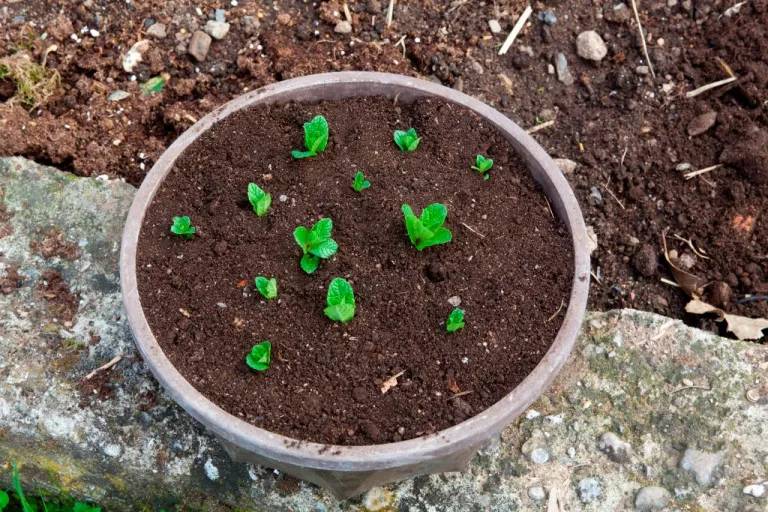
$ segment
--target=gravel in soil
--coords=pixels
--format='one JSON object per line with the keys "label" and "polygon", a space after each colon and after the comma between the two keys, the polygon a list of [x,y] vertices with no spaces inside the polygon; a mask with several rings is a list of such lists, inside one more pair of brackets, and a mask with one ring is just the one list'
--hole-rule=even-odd
{"label": "gravel in soil", "polygon": [[[184,152],[149,207],[140,236],[137,266],[140,295],[148,322],[170,360],[197,389],[229,412],[269,430],[299,439],[347,445],[398,441],[441,430],[481,412],[513,389],[536,366],[554,339],[567,304],[573,272],[570,236],[551,214],[544,197],[503,136],[461,107],[435,100],[421,100],[412,105],[395,104],[388,98],[368,98],[341,102],[256,108],[221,122]],[[419,252],[407,240],[400,207],[407,202],[418,211],[431,202],[445,202],[454,241]],[[309,276],[298,268],[301,251],[291,236],[296,225],[310,225],[323,215],[334,220],[333,237],[340,245],[338,254]],[[346,277],[354,286],[358,312],[348,325],[333,323],[323,315],[327,285],[336,275]],[[303,147],[302,123],[321,112],[332,127],[329,147],[317,157],[293,161],[289,150]],[[243,360],[252,345],[266,338],[273,344],[273,365],[264,375],[251,372]],[[266,217],[256,217],[246,199],[246,187],[251,180],[273,195],[273,208]],[[423,141],[415,153],[401,153],[392,141],[393,130],[415,127]],[[199,231],[193,240],[183,240],[168,233],[172,216],[188,214]],[[278,278],[279,300],[264,302],[252,284],[256,275]],[[466,312],[466,328],[451,335],[443,324],[457,302]],[[488,182],[470,168],[478,152],[495,159]],[[356,170],[363,169],[372,186],[358,194],[350,185]],[[383,382],[402,371],[396,386],[382,394]]]}
{"label": "gravel in soil", "polygon": [[[137,184],[165,147],[196,119],[228,99],[274,81],[315,72],[354,69],[388,71],[422,76],[465,91],[491,104],[526,128],[550,119],[556,123],[534,135],[551,154],[577,165],[568,176],[599,242],[592,261],[598,278],[591,288],[591,308],[632,307],[685,318],[692,325],[719,330],[710,319],[684,316],[685,293],[660,281],[672,277],[661,256],[660,233],[668,227],[670,245],[708,284],[704,298],[713,302],[727,296],[726,310],[743,315],[768,317],[768,302],[748,298],[768,291],[768,229],[765,224],[768,115],[765,93],[768,88],[768,0],[749,0],[735,10],[733,0],[640,2],[640,15],[655,76],[644,57],[630,2],[587,3],[577,0],[550,1],[535,5],[535,12],[506,56],[496,52],[528,1],[502,0],[490,3],[437,1],[397,2],[391,26],[386,23],[386,1],[347,1],[352,21],[346,26],[342,1],[317,2],[212,1],[199,8],[191,0],[115,2],[62,0],[57,11],[41,0],[33,0],[0,6],[0,58],[26,51],[39,64],[52,44],[58,48],[45,56],[46,66],[60,74],[60,88],[39,107],[29,111],[13,100],[16,85],[0,78],[0,153],[23,155],[84,175],[110,174]],[[231,26],[222,40],[213,39],[202,63],[189,54],[190,38],[218,16]],[[608,50],[600,60],[584,59],[577,54],[579,34],[594,31]],[[130,73],[122,67],[123,57],[141,39],[150,43]],[[157,94],[143,95],[140,85],[163,73],[170,75],[167,85]],[[738,80],[690,99],[685,93],[731,75]],[[682,174],[723,163],[722,167],[689,181]],[[604,54],[599,39],[590,33],[595,57]],[[674,235],[690,240],[701,256]],[[501,31],[492,33],[490,20],[496,20]],[[556,71],[570,80],[559,81]]]}

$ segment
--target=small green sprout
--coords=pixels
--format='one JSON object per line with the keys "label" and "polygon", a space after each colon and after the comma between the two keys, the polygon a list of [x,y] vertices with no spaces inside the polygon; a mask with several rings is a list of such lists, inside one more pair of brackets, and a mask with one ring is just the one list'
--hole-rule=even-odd
{"label": "small green sprout", "polygon": [[327,306],[324,310],[325,315],[333,321],[344,323],[349,322],[354,316],[356,307],[353,289],[349,282],[342,278],[337,277],[332,280],[328,288],[327,295]]}
{"label": "small green sprout", "polygon": [[278,293],[277,284],[277,280],[274,278],[268,278],[264,276],[257,276],[254,281],[255,287],[259,292],[265,299],[270,300],[276,298]]}
{"label": "small green sprout", "polygon": [[412,152],[416,150],[420,143],[421,139],[414,128],[411,128],[406,131],[398,130],[394,130],[393,137],[394,141],[401,151],[406,152]]}
{"label": "small green sprout", "polygon": [[420,217],[416,216],[411,208],[408,204],[403,204],[401,208],[404,216],[405,226],[411,243],[420,251],[428,247],[447,243],[452,240],[452,235],[451,231],[443,226],[447,216],[447,207],[439,203],[433,203],[424,208]]}
{"label": "small green sprout", "polygon": [[151,78],[141,85],[140,88],[143,94],[146,96],[162,92],[167,82],[170,78],[170,75],[167,73],[162,73],[162,74]]}
{"label": "small green sprout", "polygon": [[21,506],[23,512],[33,512],[36,510],[26,497],[21,484],[20,475],[17,465],[13,462],[12,464],[11,485]]}
{"label": "small green sprout", "polygon": [[271,194],[267,193],[256,184],[254,183],[248,183],[247,193],[248,199],[253,209],[257,216],[261,217],[267,214],[271,204],[272,198]]}
{"label": "small green sprout", "polygon": [[[2,511],[9,505],[10,499],[10,498],[6,491],[0,490],[0,511]],[[0,70],[2,69],[1,67]]]}
{"label": "small green sprout", "polygon": [[271,360],[271,343],[267,340],[265,340],[252,347],[250,352],[246,355],[245,362],[253,371],[264,372],[269,368]]}
{"label": "small green sprout", "polygon": [[306,151],[292,150],[291,154],[294,159],[301,159],[315,156],[326,149],[329,137],[329,127],[326,119],[322,114],[303,124]]}
{"label": "small green sprout", "polygon": [[471,167],[474,170],[481,174],[485,180],[491,179],[488,172],[493,166],[494,161],[493,160],[482,155],[476,155],[475,165]]}
{"label": "small green sprout", "polygon": [[366,179],[364,174],[362,171],[358,170],[355,175],[353,180],[352,187],[358,193],[365,189],[369,188],[371,185],[370,181]]}
{"label": "small green sprout", "polygon": [[447,332],[452,333],[464,328],[465,324],[464,319],[465,311],[459,308],[454,308],[449,315],[446,324],[446,328]]}
{"label": "small green sprout", "polygon": [[192,239],[196,231],[196,227],[191,225],[191,221],[189,216],[175,216],[172,220],[172,225],[170,231],[174,234],[182,237],[188,239]]}
{"label": "small green sprout", "polygon": [[331,237],[333,226],[333,221],[329,218],[321,218],[312,226],[311,230],[303,226],[299,226],[293,231],[294,238],[298,245],[302,248],[303,254],[300,263],[301,268],[308,274],[315,272],[319,265],[320,259],[327,259],[333,256],[338,251],[338,245]]}

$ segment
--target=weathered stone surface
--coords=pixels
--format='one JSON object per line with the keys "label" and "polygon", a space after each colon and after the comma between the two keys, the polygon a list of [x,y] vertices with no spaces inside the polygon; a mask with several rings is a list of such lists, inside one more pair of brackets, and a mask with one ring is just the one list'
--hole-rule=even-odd
{"label": "weathered stone surface", "polygon": [[[421,477],[372,491],[357,499],[340,503],[322,490],[264,468],[230,462],[217,440],[204,432],[160,390],[135,351],[121,311],[117,269],[118,247],[122,221],[135,189],[118,181],[79,178],[20,159],[0,159],[0,197],[8,211],[0,216],[0,279],[17,267],[21,283],[14,277],[0,295],[0,468],[10,461],[20,462],[26,487],[66,491],[101,502],[107,510],[157,510],[181,504],[196,510],[250,510],[328,512],[360,512],[378,510],[469,512],[491,510],[501,512],[542,510],[555,500],[566,510],[650,510],[666,499],[676,510],[758,510],[766,505],[766,495],[745,486],[766,481],[766,438],[768,434],[768,398],[748,401],[745,391],[768,386],[768,347],[719,338],[657,315],[628,310],[589,315],[573,357],[550,390],[474,460],[466,472]],[[709,486],[698,483],[694,472],[681,467],[685,449],[723,454]],[[50,251],[34,251],[53,226],[61,233],[61,243],[77,245],[77,257],[71,260]],[[604,433],[609,431],[633,448],[630,459],[612,460],[598,448]],[[69,290],[61,297],[46,291],[43,275],[56,270]],[[113,368],[85,381],[85,375],[120,354],[122,358]],[[548,460],[531,461],[533,450],[546,450]],[[0,486],[8,484],[8,474],[0,469]],[[72,321],[63,320],[62,311],[72,311]]]}

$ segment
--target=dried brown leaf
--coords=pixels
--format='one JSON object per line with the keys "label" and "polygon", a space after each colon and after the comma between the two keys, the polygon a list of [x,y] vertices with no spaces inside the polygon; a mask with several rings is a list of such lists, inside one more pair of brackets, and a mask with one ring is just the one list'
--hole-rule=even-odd
{"label": "dried brown leaf", "polygon": [[725,320],[727,325],[727,330],[732,333],[740,340],[757,340],[763,337],[762,331],[768,328],[768,319],[762,318],[750,318],[738,315],[729,314],[721,309],[697,299],[693,299],[686,305],[685,310],[690,313],[699,315],[711,313],[718,315],[720,321]]}
{"label": "dried brown leaf", "polygon": [[707,281],[703,278],[695,275],[681,268],[675,264],[669,256],[666,240],[666,229],[662,234],[663,251],[664,257],[676,282],[685,293],[693,297],[700,297],[703,293],[703,288]]}

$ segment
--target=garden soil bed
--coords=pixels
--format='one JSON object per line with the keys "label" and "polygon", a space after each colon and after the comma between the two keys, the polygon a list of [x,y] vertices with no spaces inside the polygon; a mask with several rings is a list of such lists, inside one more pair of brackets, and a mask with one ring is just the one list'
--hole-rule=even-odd
{"label": "garden soil bed", "polygon": [[[253,0],[195,2],[188,0],[114,2],[69,0],[58,1],[28,0],[0,5],[0,57],[27,50],[38,63],[52,43],[58,47],[47,56],[47,66],[61,74],[61,88],[39,108],[30,112],[11,102],[0,106],[0,154],[22,155],[83,175],[108,174],[138,184],[158,156],[186,127],[217,106],[245,92],[272,82],[305,74],[346,69],[387,71],[430,78],[484,100],[526,128],[553,117],[556,124],[533,135],[551,154],[579,164],[567,175],[599,243],[591,258],[596,277],[590,289],[590,308],[630,307],[682,318],[691,325],[725,332],[709,318],[685,315],[686,294],[660,280],[673,278],[661,255],[660,232],[669,227],[670,247],[684,253],[693,273],[714,284],[706,289],[705,299],[722,305],[730,313],[768,317],[768,301],[753,298],[768,295],[768,224],[763,213],[768,209],[767,186],[757,187],[755,166],[732,156],[752,154],[765,173],[768,124],[765,93],[768,88],[768,0],[749,0],[736,12],[725,13],[737,0],[638,1],[638,6],[656,76],[649,75],[629,1],[550,0],[533,3],[534,13],[507,55],[498,55],[499,47],[529,0],[470,2],[459,0],[396,1],[391,25],[386,23],[387,0],[347,0],[352,20],[350,34],[333,31],[344,16],[343,1]],[[205,61],[197,62],[187,51],[192,32],[203,28],[215,8],[222,8],[231,30],[222,40],[214,40]],[[594,29],[605,39],[609,54],[600,62],[585,61],[576,54],[576,35]],[[132,73],[121,69],[121,57],[141,38],[151,44]],[[739,77],[739,81],[690,99],[684,93],[728,76],[723,63]],[[718,112],[714,126],[700,135],[690,136],[687,127],[695,117],[709,111]],[[138,86],[165,71],[171,78],[162,93],[144,96]],[[688,182],[675,167],[686,163],[696,170],[726,161],[728,165]],[[562,83],[550,69],[560,51],[565,55],[574,83]],[[706,250],[710,259],[697,257],[675,233]],[[155,22],[167,27],[165,38],[147,34]],[[0,80],[0,102],[13,93],[12,85]],[[107,96],[121,89],[132,95],[120,101],[109,101]],[[551,26],[539,18],[548,9],[557,19]],[[502,32],[492,33],[488,23],[498,19]]]}
{"label": "garden soil bed", "polygon": [[[567,304],[572,278],[572,242],[563,225],[551,215],[545,197],[502,135],[469,111],[450,103],[424,99],[406,106],[381,97],[345,101],[260,107],[238,113],[214,126],[181,155],[149,207],[138,242],[137,271],[141,300],[149,324],[169,359],[200,392],[229,412],[263,428],[295,438],[333,444],[354,445],[399,441],[442,430],[478,413],[509,393],[538,363],[556,336]],[[408,241],[399,207],[406,201],[418,211],[431,202],[445,202],[454,242],[419,252]],[[300,251],[291,234],[297,225],[309,225],[323,216],[332,218],[340,252],[311,276],[299,269]],[[323,315],[327,285],[336,276],[346,277],[355,288],[357,316],[347,325],[332,322]],[[331,133],[328,149],[315,158],[292,160],[289,150],[303,147],[302,123],[319,113],[328,117]],[[251,345],[268,338],[273,344],[272,366],[264,374],[251,372],[243,360]],[[274,195],[272,209],[265,218],[254,215],[244,193],[252,180]],[[401,153],[392,141],[392,131],[413,126],[424,139],[415,153]],[[168,233],[172,216],[188,214],[199,231],[193,240],[183,240]],[[279,300],[264,302],[251,283],[258,274],[278,279]],[[466,328],[456,333],[446,334],[444,324],[456,296],[466,312]],[[478,152],[496,160],[488,182],[469,168]],[[355,170],[363,169],[373,186],[357,194],[350,186]],[[402,371],[396,386],[382,394],[382,382]]]}

